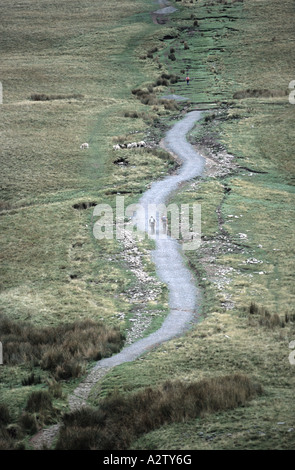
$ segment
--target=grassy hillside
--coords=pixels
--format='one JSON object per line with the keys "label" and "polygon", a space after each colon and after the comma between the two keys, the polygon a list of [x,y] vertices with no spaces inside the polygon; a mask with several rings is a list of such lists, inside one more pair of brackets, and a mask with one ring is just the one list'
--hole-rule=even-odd
{"label": "grassy hillside", "polygon": [[[171,41],[176,59],[172,61],[164,53],[161,60],[176,74],[188,69],[191,80],[189,87],[182,81],[173,86],[173,92],[190,98],[192,108],[215,108],[204,114],[203,122],[190,134],[190,141],[208,158],[206,177],[188,184],[173,202],[201,203],[203,242],[199,251],[185,253],[204,290],[203,319],[194,330],[183,338],[165,344],[156,352],[131,365],[127,364],[109,374],[93,394],[95,404],[116,385],[124,394],[150,384],[156,385],[169,378],[191,382],[228,373],[243,372],[256,379],[264,388],[264,394],[238,410],[206,415],[182,424],[168,425],[150,433],[133,444],[133,449],[294,449],[293,408],[294,368],[289,362],[289,343],[294,337],[294,312],[292,301],[294,294],[293,244],[294,177],[291,144],[293,132],[292,119],[293,108],[288,99],[288,85],[292,77],[289,43],[293,37],[294,15],[291,2],[285,2],[283,9],[275,2],[205,2],[193,6],[187,5],[176,22],[186,28],[179,37]],[[198,20],[198,31],[191,32],[191,14]],[[183,47],[184,40],[190,49]]]}
{"label": "grassy hillside", "polygon": [[[67,407],[67,396],[99,354],[108,355],[120,346],[135,311],[155,318],[154,329],[167,310],[166,289],[157,282],[149,258],[149,242],[139,245],[144,271],[152,276],[151,285],[157,285],[157,295],[143,305],[132,297],[138,283],[119,242],[95,240],[92,234],[93,205],[103,201],[113,206],[116,194],[125,195],[127,203],[136,201],[150,183],[173,169],[175,162],[155,145],[182,110],[204,109],[204,118],[188,138],[208,158],[205,177],[190,182],[175,198],[175,202],[199,202],[202,206],[202,245],[199,251],[185,254],[204,291],[201,321],[185,337],[170,341],[137,361],[116,367],[94,388],[89,405],[107,407],[104,398],[115,390],[125,407],[151,387],[158,395],[167,381],[181,381],[176,393],[203,380],[216,379],[243,374],[259,387],[260,393],[234,403],[176,419],[176,409],[146,428],[143,436],[123,445],[136,449],[294,449],[294,368],[289,361],[289,342],[295,338],[293,298],[294,294],[294,161],[292,151],[294,105],[288,102],[288,85],[293,76],[291,43],[294,39],[294,10],[292,1],[257,0],[231,1],[204,0],[172,2],[178,10],[168,17],[152,18],[155,3],[149,0],[125,1],[89,1],[28,1],[25,5],[13,0],[8,4],[0,1],[2,66],[3,102],[1,106],[1,293],[1,321],[0,338],[4,346],[4,364],[1,370],[0,416],[3,448],[26,445],[26,438],[42,426],[58,421]],[[105,348],[94,351],[92,342],[80,356],[78,322],[93,322],[109,334],[100,333]],[[129,164],[116,165],[118,154],[111,149],[115,143],[148,140],[152,148],[120,152]],[[64,358],[53,356],[43,334],[65,349],[68,367],[61,371],[55,367]],[[25,345],[38,336],[48,362]],[[47,404],[35,409],[29,399],[33,393],[46,394]],[[168,94],[187,96],[188,100],[179,104],[161,99]],[[64,323],[71,332],[67,347],[61,340]],[[80,151],[81,142],[90,142],[89,150]],[[191,79],[189,87],[184,81],[187,71]],[[11,353],[5,365],[9,340]],[[21,337],[17,324],[25,334]]]}
{"label": "grassy hillside", "polygon": [[[143,308],[140,301],[134,301],[131,293],[136,281],[122,252],[122,247],[115,241],[99,241],[93,238],[93,206],[100,202],[114,204],[116,194],[125,194],[127,206],[143,191],[153,178],[159,177],[175,164],[163,151],[148,149],[136,150],[130,155],[128,168],[115,163],[118,157],[112,146],[118,142],[146,139],[150,124],[156,115],[132,95],[133,88],[158,79],[163,71],[149,60],[139,58],[152,47],[152,37],[159,30],[150,19],[150,2],[122,1],[119,9],[116,2],[41,1],[1,3],[1,34],[3,102],[1,106],[1,294],[1,339],[5,366],[1,370],[1,402],[8,407],[14,421],[25,406],[27,398],[33,391],[46,388],[53,376],[40,367],[26,347],[27,337],[20,338],[18,324],[43,339],[46,328],[53,328],[48,337],[57,338],[60,325],[67,324],[73,329],[77,323],[93,321],[124,335],[134,311]],[[73,367],[72,381],[63,382],[63,388],[56,405],[60,410],[67,406],[67,392],[72,389],[94,357],[86,352],[79,367]],[[166,290],[160,286],[155,292],[158,303],[153,300],[144,306],[146,313],[151,311],[156,321],[167,312]],[[143,267],[150,262],[144,244],[140,247]],[[21,385],[33,372],[38,379],[27,387]],[[80,150],[80,144],[86,141],[90,146],[89,150]],[[158,113],[170,113],[160,103]],[[71,355],[71,349],[64,352]]]}

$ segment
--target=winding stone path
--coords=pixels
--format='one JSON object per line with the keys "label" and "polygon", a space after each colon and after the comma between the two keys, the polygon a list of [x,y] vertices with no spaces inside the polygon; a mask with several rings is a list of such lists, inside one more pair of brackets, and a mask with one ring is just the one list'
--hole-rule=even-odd
{"label": "winding stone path", "polygon": [[[119,353],[111,357],[100,360],[94,368],[90,375],[79,385],[70,399],[73,408],[84,403],[91,389],[91,385],[104,375],[109,369],[123,363],[132,361],[163,342],[181,334],[190,327],[197,314],[201,295],[189,270],[184,262],[179,243],[174,239],[167,237],[162,239],[155,236],[156,248],[152,254],[159,278],[169,287],[169,302],[170,312],[160,328],[149,336],[141,339],[126,347]],[[204,160],[186,140],[186,135],[194,126],[201,116],[199,111],[190,112],[168,132],[164,141],[164,146],[181,160],[183,164],[176,175],[168,176],[160,181],[153,183],[150,189],[144,194],[139,203],[144,209],[144,218],[137,219],[137,224],[142,230],[146,229],[146,219],[150,214],[150,205],[166,204],[171,193],[175,191],[180,184],[202,174],[204,167]]]}
{"label": "winding stone path", "polygon": [[[99,361],[88,375],[79,385],[69,398],[69,406],[72,411],[85,405],[92,387],[112,368],[123,363],[133,361],[143,354],[151,350],[160,344],[182,334],[189,329],[197,315],[201,294],[195,283],[191,273],[184,263],[181,247],[177,240],[167,237],[163,238],[155,236],[155,243],[156,247],[152,254],[159,278],[169,287],[169,302],[170,312],[160,328],[149,336],[141,339],[124,348],[117,354]],[[199,155],[189,143],[186,138],[187,133],[192,129],[201,116],[201,112],[195,111],[189,113],[168,132],[164,140],[164,147],[178,157],[182,164],[177,173],[152,184],[150,188],[142,197],[139,203],[144,210],[140,212],[143,216],[135,218],[138,228],[143,231],[148,230],[148,217],[150,213],[150,207],[154,205],[168,204],[169,196],[176,191],[180,184],[202,175],[205,163],[203,157]],[[31,443],[37,448],[42,448],[43,442],[50,447],[59,430],[59,425],[54,425],[38,433],[38,439],[32,438]]]}

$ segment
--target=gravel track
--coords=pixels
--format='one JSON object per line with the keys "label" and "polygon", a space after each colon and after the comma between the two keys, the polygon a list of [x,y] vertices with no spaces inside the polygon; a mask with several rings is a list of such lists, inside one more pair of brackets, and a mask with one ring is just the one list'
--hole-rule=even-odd
{"label": "gravel track", "polygon": [[[152,257],[155,264],[159,278],[169,287],[169,302],[170,312],[160,328],[149,336],[141,339],[126,347],[119,353],[111,357],[100,360],[91,373],[95,380],[96,370],[99,376],[104,368],[106,372],[112,367],[134,360],[144,353],[152,349],[163,342],[181,334],[190,327],[197,314],[201,295],[189,270],[184,262],[179,243],[175,240],[168,237],[163,239],[155,238],[156,248],[152,253]],[[201,112],[195,111],[189,113],[168,132],[164,141],[165,148],[177,156],[183,164],[177,174],[165,178],[152,184],[150,189],[145,193],[139,202],[141,206],[145,208],[145,216],[150,215],[148,208],[150,204],[166,204],[172,192],[176,191],[180,184],[202,174],[204,167],[204,160],[186,140],[186,135],[194,126],[201,116]],[[83,382],[74,392],[75,397],[80,396],[84,403]],[[136,220],[140,228],[145,229],[146,220]]]}
{"label": "gravel track", "polygon": [[[192,322],[196,321],[201,294],[195,283],[192,274],[186,266],[184,261],[180,244],[174,239],[167,237],[163,239],[155,236],[155,249],[151,254],[156,267],[158,276],[169,288],[169,304],[170,312],[160,328],[149,336],[138,340],[122,349],[120,353],[116,354],[111,357],[100,360],[81,384],[77,387],[69,398],[70,409],[73,410],[85,405],[91,389],[111,368],[126,362],[130,362],[164,342],[182,334],[191,327]],[[166,135],[163,144],[166,149],[178,158],[182,165],[176,174],[166,177],[160,181],[153,183],[148,191],[146,191],[139,202],[144,209],[145,216],[137,219],[137,225],[142,230],[148,230],[147,221],[147,213],[150,217],[150,204],[167,204],[172,193],[176,192],[180,184],[202,175],[205,164],[204,160],[187,141],[186,136],[201,116],[201,112],[194,111],[187,114],[180,122],[176,123]],[[42,448],[43,444],[50,446],[59,430],[59,425],[55,425],[40,432],[31,441],[35,448]]]}

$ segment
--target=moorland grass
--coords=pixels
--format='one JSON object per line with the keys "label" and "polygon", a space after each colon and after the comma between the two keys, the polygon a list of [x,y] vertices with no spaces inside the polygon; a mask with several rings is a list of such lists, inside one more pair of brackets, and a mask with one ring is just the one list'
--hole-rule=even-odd
{"label": "moorland grass", "polygon": [[[108,327],[101,322],[95,322],[91,320],[77,321],[71,324],[61,324],[56,327],[37,327],[27,322],[16,322],[2,315],[0,315],[0,328],[1,340],[5,353],[4,358],[6,366],[18,364],[30,364],[50,372],[53,378],[61,380],[80,376],[83,370],[82,365],[87,360],[98,360],[103,357],[107,357],[120,350],[124,341],[124,337],[119,329]],[[37,382],[31,378],[30,382]]]}
{"label": "moorland grass", "polygon": [[[161,102],[161,96],[167,92],[187,96],[186,109],[215,109],[189,134],[190,141],[198,146],[207,141],[216,153],[222,149],[230,152],[241,169],[219,178],[205,177],[185,187],[175,201],[202,202],[202,236],[213,247],[210,258],[207,250],[186,254],[189,264],[198,275],[204,291],[201,323],[184,337],[169,342],[136,361],[115,368],[93,389],[89,403],[96,406],[114,389],[119,389],[121,401],[152,386],[156,391],[169,379],[193,383],[223,375],[245,374],[263,386],[264,394],[249,401],[245,406],[193,418],[184,423],[167,423],[156,430],[149,428],[140,440],[137,431],[125,446],[143,449],[289,449],[294,447],[293,418],[293,400],[294,370],[288,361],[289,343],[294,338],[292,249],[293,243],[293,160],[290,144],[294,131],[292,124],[293,109],[285,92],[293,74],[289,43],[294,36],[292,3],[261,0],[177,2],[178,10],[164,26],[150,24],[150,2],[130,2],[126,0],[124,14],[103,1],[98,35],[94,4],[88,5],[76,16],[76,2],[70,12],[63,9],[63,2],[46,2],[45,14],[31,12],[37,22],[27,22],[12,5],[8,13],[14,24],[4,42],[4,112],[0,130],[4,130],[2,219],[5,227],[4,284],[1,299],[7,313],[17,320],[32,319],[39,325],[58,324],[66,318],[102,318],[109,324],[122,326],[119,314],[130,310],[125,294],[131,279],[120,257],[120,245],[92,240],[90,231],[91,209],[77,210],[72,206],[92,202],[112,202],[118,191],[128,195],[128,201],[135,202],[148,183],[174,167],[167,160],[144,150],[128,156],[128,168],[114,165],[113,143],[133,140],[134,134],[141,138],[153,135],[159,140],[178,112],[177,108]],[[17,388],[15,384],[28,377],[28,370],[12,369],[1,372],[9,389],[10,409],[23,408],[29,393],[27,387]],[[47,34],[47,55],[42,54],[45,45],[35,41],[34,23],[46,33],[47,13],[59,11],[60,21],[54,25],[54,34]],[[89,445],[88,417],[78,433],[69,429],[66,447],[85,445]],[[84,98],[38,101],[28,99],[33,92],[47,96],[81,94]],[[79,146],[82,141],[90,141],[90,151],[81,153]],[[258,312],[250,312],[251,301],[258,304]],[[187,71],[192,79],[188,87],[184,81]],[[20,41],[20,30],[25,32],[27,41]],[[253,259],[263,261],[263,266],[252,263]],[[172,47],[175,60],[168,59]],[[239,237],[240,232],[247,235],[247,241]]]}
{"label": "moorland grass", "polygon": [[[291,1],[282,7],[276,2],[203,2],[194,7],[199,19],[197,30],[189,29],[179,36],[170,40],[169,48],[173,44],[177,61],[169,62],[164,50],[159,53],[170,73],[181,74],[188,70],[192,79],[189,89],[181,79],[174,85],[173,92],[190,98],[192,107],[209,108],[214,104],[216,110],[208,114],[190,134],[190,141],[203,151],[206,143],[215,156],[223,150],[234,156],[236,166],[225,176],[206,176],[187,185],[174,197],[173,202],[202,203],[202,232],[203,242],[199,252],[185,252],[191,267],[199,277],[204,293],[202,310],[204,317],[191,334],[160,347],[158,351],[144,357],[132,365],[124,365],[107,375],[91,397],[95,404],[117,384],[122,392],[134,391],[150,384],[156,385],[171,376],[189,380],[218,374],[221,370],[227,373],[243,372],[256,377],[266,390],[264,397],[233,413],[226,412],[182,425],[164,426],[133,443],[133,449],[289,449],[294,447],[292,402],[293,370],[288,360],[288,346],[294,335],[293,309],[292,305],[294,277],[293,249],[294,165],[290,144],[293,133],[292,122],[293,108],[288,101],[286,89],[292,77],[289,40],[294,36],[292,29],[293,17]],[[259,306],[256,314],[248,312],[252,302]],[[188,41],[189,49],[184,49],[180,46],[182,38]],[[278,422],[286,423],[281,429]]]}
{"label": "moorland grass", "polygon": [[248,400],[262,393],[262,389],[258,384],[252,383],[247,376],[240,374],[230,376],[223,376],[188,384],[179,381],[175,382],[168,381],[154,389],[150,387],[126,397],[120,395],[116,392],[102,401],[97,409],[85,408],[64,416],[63,423],[56,447],[57,450],[104,450],[108,449],[117,450],[128,449],[134,439],[166,424],[176,422],[184,422],[208,414],[245,405]]}
{"label": "moorland grass", "polygon": [[[121,255],[122,248],[117,241],[99,241],[93,238],[93,203],[108,203],[113,206],[117,193],[125,194],[129,203],[134,202],[154,177],[160,177],[172,167],[171,158],[148,149],[136,150],[128,158],[130,164],[127,171],[114,163],[116,156],[112,148],[118,135],[127,141],[147,138],[147,129],[158,113],[170,114],[162,102],[157,104],[157,111],[132,98],[132,88],[144,86],[147,81],[155,83],[164,71],[149,58],[141,59],[140,55],[151,50],[154,31],[157,35],[160,29],[150,21],[150,3],[124,0],[117,9],[117,2],[61,2],[40,0],[23,5],[15,0],[2,7],[5,21],[1,22],[1,35],[3,100],[0,125],[3,142],[1,149],[1,307],[9,321],[27,325],[33,337],[37,330],[42,335],[46,329],[57,331],[65,322],[72,325],[88,319],[96,324],[100,322],[123,333],[129,323],[128,317],[136,306],[128,299],[128,289],[135,281]],[[14,421],[24,406],[29,390],[46,382],[49,373],[58,376],[64,388],[83,370],[68,351],[60,346],[49,353],[49,344],[30,345],[21,334],[8,344],[3,335],[4,356],[16,359],[1,369],[1,399],[9,404]],[[91,145],[88,151],[81,151],[80,144],[86,141]],[[66,392],[59,399],[60,407],[65,406]],[[96,354],[91,358],[86,350],[83,359],[91,362]],[[165,84],[161,80],[154,88],[165,89]],[[137,117],[127,115],[130,108]],[[142,247],[145,257],[148,252]]]}

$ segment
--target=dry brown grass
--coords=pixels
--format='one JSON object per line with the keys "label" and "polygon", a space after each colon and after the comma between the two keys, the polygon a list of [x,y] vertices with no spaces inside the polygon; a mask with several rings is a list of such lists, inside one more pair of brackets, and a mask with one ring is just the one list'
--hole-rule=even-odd
{"label": "dry brown grass", "polygon": [[54,378],[58,380],[67,379],[74,377],[79,377],[83,371],[84,360],[97,360],[111,355],[119,351],[123,344],[124,338],[122,334],[118,328],[109,328],[102,324],[91,320],[79,321],[69,324],[62,324],[56,327],[36,327],[30,324],[17,322],[13,321],[2,315],[0,317],[0,333],[4,351],[4,362],[6,365],[23,364],[32,364],[50,372]]}
{"label": "dry brown grass", "polygon": [[93,449],[100,450],[107,449],[120,450],[127,449],[135,438],[167,424],[187,421],[195,418],[244,405],[249,400],[262,392],[261,386],[254,383],[245,374],[232,374],[234,375],[221,376],[192,383],[186,383],[179,381],[168,381],[158,387],[148,387],[132,395],[125,397],[115,392],[110,396],[105,398],[97,409],[84,408],[64,416],[60,436],[56,446],[56,450],[80,450]]}

